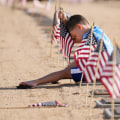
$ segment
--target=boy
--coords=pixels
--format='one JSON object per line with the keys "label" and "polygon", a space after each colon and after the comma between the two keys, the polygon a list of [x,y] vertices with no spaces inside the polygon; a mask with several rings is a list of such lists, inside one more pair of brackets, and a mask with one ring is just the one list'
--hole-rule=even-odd
{"label": "boy", "polygon": [[[69,31],[74,42],[75,43],[82,43],[82,41],[86,40],[86,45],[90,46],[89,45],[90,41],[91,29],[90,30],[91,26],[90,27],[89,23],[86,18],[81,15],[74,15],[69,18],[69,19],[68,21],[63,11],[60,11],[58,16],[67,27]],[[73,62],[64,69],[60,71],[55,72],[47,75],[41,78],[34,80],[24,82],[20,83],[20,85],[16,88],[21,88],[23,89],[28,88],[35,87],[40,84],[46,83],[57,82],[58,80],[65,79],[72,79],[76,82],[80,82],[82,72],[83,71],[78,68],[78,65],[75,61]],[[97,41],[95,36],[93,34],[92,42],[93,40],[92,45],[98,44],[97,43]]]}

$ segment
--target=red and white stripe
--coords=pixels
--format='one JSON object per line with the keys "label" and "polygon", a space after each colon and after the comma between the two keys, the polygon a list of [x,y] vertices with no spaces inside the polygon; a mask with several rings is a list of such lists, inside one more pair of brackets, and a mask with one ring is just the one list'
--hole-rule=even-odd
{"label": "red and white stripe", "polygon": [[28,105],[28,107],[41,107],[41,103],[38,103],[34,104]]}
{"label": "red and white stripe", "polygon": [[[85,43],[87,40],[88,39],[84,39],[81,43],[80,45],[74,54],[74,58],[77,66],[79,67],[81,71],[83,71],[87,63],[87,61],[90,56],[90,46],[89,45],[85,45]],[[94,51],[94,50],[96,46],[97,45],[93,45],[91,48],[91,52]]]}
{"label": "red and white stripe", "polygon": [[107,90],[110,96],[115,99],[116,97],[117,99],[120,95],[120,65],[116,65],[115,68],[115,79],[113,84],[113,62],[112,61],[108,61],[106,65],[103,69],[103,71],[101,75],[101,79],[100,80]]}
{"label": "red and white stripe", "polygon": [[60,28],[59,24],[58,24],[54,26],[52,32],[52,40],[55,44],[58,43],[59,39],[60,41]]}
{"label": "red and white stripe", "polygon": [[62,51],[64,55],[70,63],[70,56],[72,48],[74,44],[74,43],[69,33],[67,33],[65,38],[64,38],[60,36],[60,43]]}
{"label": "red and white stripe", "polygon": [[[84,77],[87,83],[89,82],[93,82],[95,80],[95,76],[96,70],[98,59],[99,52],[92,52],[91,56],[90,57],[87,62],[86,66],[84,70]],[[98,69],[97,75],[97,79],[100,79],[100,76],[103,70],[103,68],[105,65],[109,57],[109,55],[107,51],[105,51],[101,53],[100,58]]]}

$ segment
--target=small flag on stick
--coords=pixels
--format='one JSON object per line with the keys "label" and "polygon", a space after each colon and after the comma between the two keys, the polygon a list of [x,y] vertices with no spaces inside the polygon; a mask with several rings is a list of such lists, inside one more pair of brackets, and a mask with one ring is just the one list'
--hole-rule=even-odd
{"label": "small flag on stick", "polygon": [[60,43],[62,50],[62,51],[64,55],[67,59],[70,63],[70,56],[72,48],[74,44],[74,43],[69,33],[67,28],[61,20],[60,23]]}
{"label": "small flag on stick", "polygon": [[[116,59],[115,70],[114,68],[115,72],[115,76],[113,81],[113,68],[114,64],[113,57],[113,52],[106,64],[103,69],[103,71],[101,75],[101,79],[100,80],[107,90],[110,96],[115,99],[116,97],[117,99],[120,95],[120,47],[119,49],[118,45],[116,45]],[[114,80],[114,84],[113,82]],[[114,92],[113,90],[114,88]]]}
{"label": "small flag on stick", "polygon": [[35,104],[28,105],[28,107],[66,107],[68,105],[66,104],[61,104],[57,101],[52,101],[48,102],[43,102]]}

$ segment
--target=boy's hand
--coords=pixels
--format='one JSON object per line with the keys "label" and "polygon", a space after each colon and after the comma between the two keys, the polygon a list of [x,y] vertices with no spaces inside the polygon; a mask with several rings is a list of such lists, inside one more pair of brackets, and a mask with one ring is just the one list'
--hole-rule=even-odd
{"label": "boy's hand", "polygon": [[61,20],[65,23],[66,23],[67,19],[65,14],[63,10],[60,10],[58,14],[58,18]]}

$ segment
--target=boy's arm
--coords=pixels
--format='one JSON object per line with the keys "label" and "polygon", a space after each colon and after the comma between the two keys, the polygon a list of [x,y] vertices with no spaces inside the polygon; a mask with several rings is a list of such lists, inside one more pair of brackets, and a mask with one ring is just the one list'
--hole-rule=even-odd
{"label": "boy's arm", "polygon": [[65,11],[60,10],[58,14],[58,17],[61,21],[62,19],[62,21],[65,25],[67,21],[67,17],[65,13],[63,12]]}

